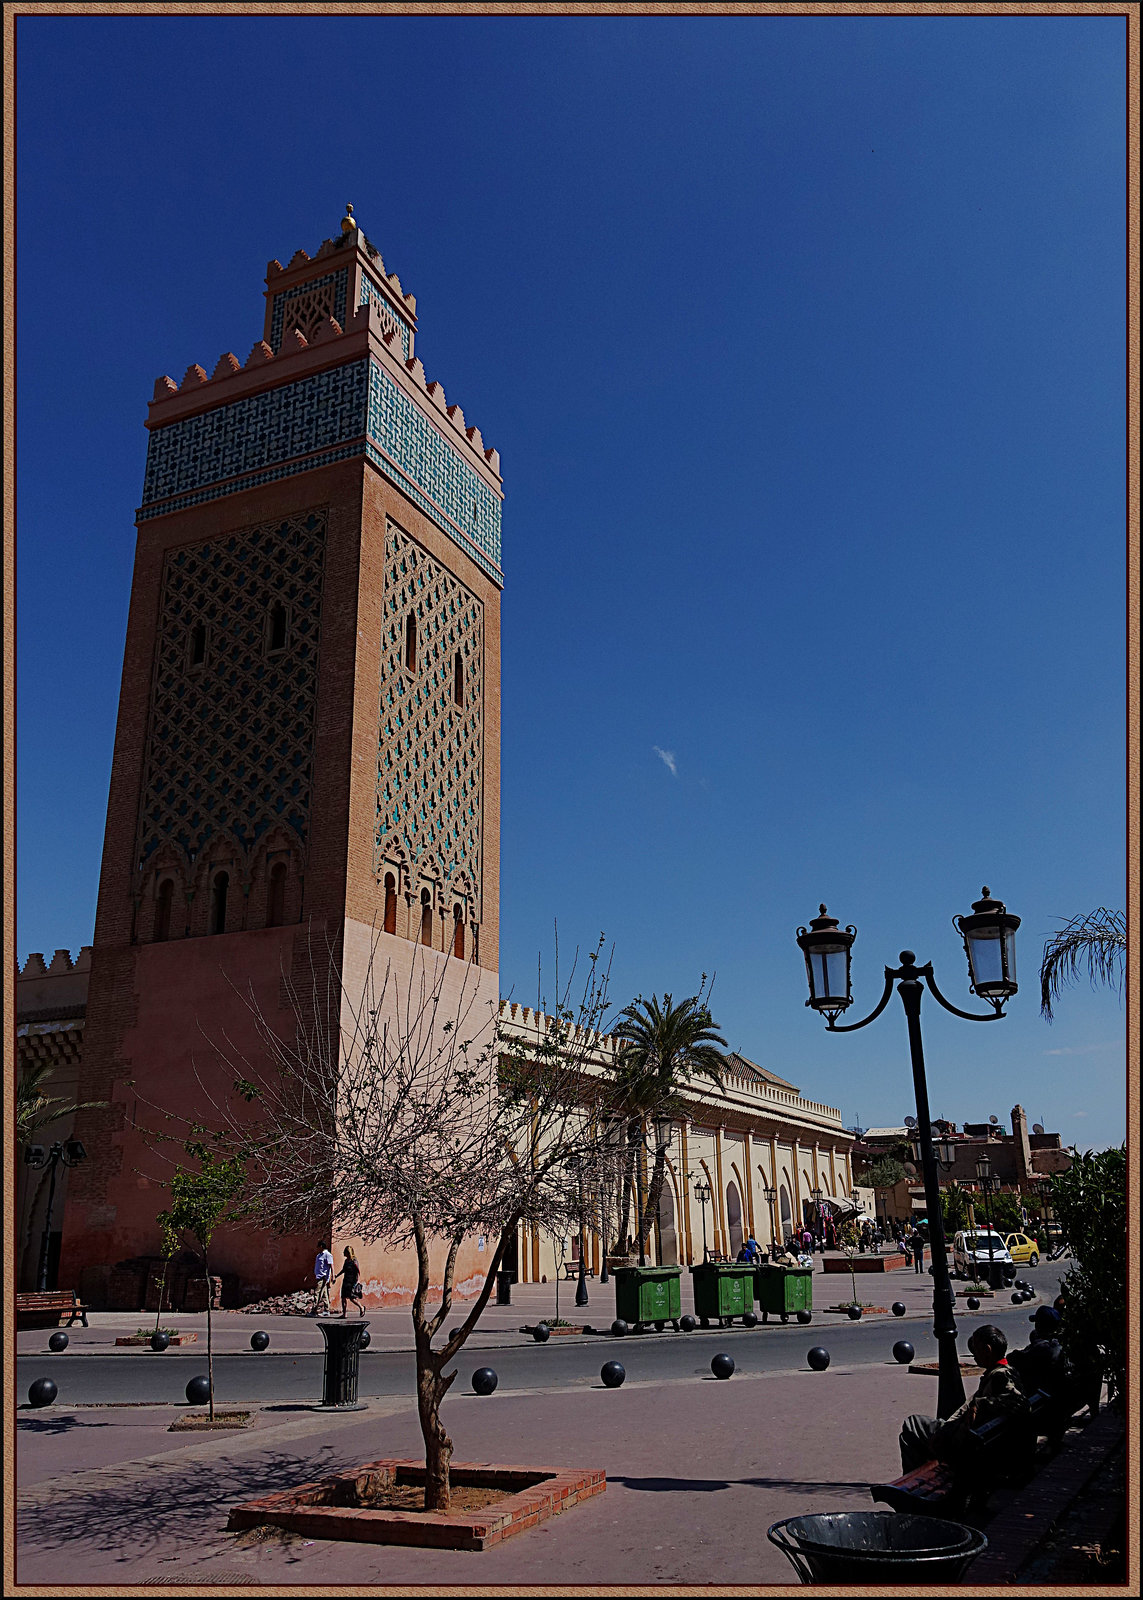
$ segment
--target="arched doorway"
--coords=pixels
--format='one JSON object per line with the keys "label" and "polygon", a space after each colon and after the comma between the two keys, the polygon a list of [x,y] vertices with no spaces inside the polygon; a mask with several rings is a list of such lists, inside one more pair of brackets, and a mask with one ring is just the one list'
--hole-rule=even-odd
{"label": "arched doorway", "polygon": [[733,1180],[727,1183],[726,1194],[726,1211],[730,1253],[734,1258],[742,1247],[744,1240],[742,1224],[742,1208],[738,1187]]}
{"label": "arched doorway", "polygon": [[787,1236],[792,1233],[792,1211],[789,1192],[784,1182],[780,1188],[780,1207],[781,1227],[780,1238],[784,1241]]}
{"label": "arched doorway", "polygon": [[665,1177],[658,1204],[657,1219],[657,1231],[660,1265],[679,1263],[675,1206],[670,1177],[668,1173]]}

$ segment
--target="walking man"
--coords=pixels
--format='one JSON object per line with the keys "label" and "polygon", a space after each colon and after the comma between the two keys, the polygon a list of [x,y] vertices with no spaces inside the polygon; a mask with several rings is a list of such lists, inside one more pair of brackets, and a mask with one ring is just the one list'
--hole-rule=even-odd
{"label": "walking man", "polygon": [[915,1228],[909,1239],[909,1244],[913,1257],[915,1274],[922,1274],[924,1270],[924,1239],[919,1229]]}
{"label": "walking man", "polygon": [[309,1315],[316,1316],[324,1310],[327,1315],[330,1311],[330,1296],[333,1277],[333,1256],[324,1242],[319,1245],[314,1266],[314,1273],[316,1288],[313,1306]]}

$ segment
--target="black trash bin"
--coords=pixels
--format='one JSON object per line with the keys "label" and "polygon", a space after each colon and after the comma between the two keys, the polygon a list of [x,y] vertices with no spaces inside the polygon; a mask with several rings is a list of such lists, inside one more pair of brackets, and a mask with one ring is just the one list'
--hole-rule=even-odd
{"label": "black trash bin", "polygon": [[956,1584],[971,1562],[988,1546],[985,1535],[963,1524],[938,1518],[885,1511],[812,1514],[786,1519],[769,1527],[767,1536],[786,1556],[804,1584],[882,1586],[895,1584],[908,1586]]}
{"label": "black trash bin", "polygon": [[314,1409],[358,1410],[367,1408],[357,1397],[361,1336],[368,1327],[368,1320],[362,1319],[351,1322],[338,1318],[318,1318],[318,1325],[325,1341],[325,1355],[323,1369],[323,1394],[321,1404]]}
{"label": "black trash bin", "polygon": [[508,1270],[498,1270],[496,1276],[496,1305],[511,1305],[511,1289],[514,1275]]}

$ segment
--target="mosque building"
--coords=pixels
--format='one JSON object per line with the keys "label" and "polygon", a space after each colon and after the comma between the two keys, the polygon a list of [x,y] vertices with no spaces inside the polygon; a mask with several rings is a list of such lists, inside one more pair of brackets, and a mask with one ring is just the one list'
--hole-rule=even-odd
{"label": "mosque building", "polygon": [[[403,983],[420,962],[448,996],[465,992],[523,1039],[542,1023],[531,1011],[499,1002],[501,462],[421,363],[417,306],[348,209],[337,236],[267,268],[263,330],[244,362],[231,353],[156,383],[146,422],[149,433],[93,943],[79,957],[30,955],[16,981],[20,1071],[39,1060],[65,1070],[81,1109],[45,1134],[81,1139],[88,1159],[60,1175],[52,1226],[51,1276],[94,1306],[141,1305],[164,1198],[145,1131],[159,1115],[195,1119],[228,1084],[214,1042],[223,1037],[237,1054],[260,1048],[251,1002],[283,1037],[293,1027],[293,996],[314,987],[313,949],[331,951],[349,990],[380,962]],[[794,1225],[817,1194],[843,1204],[852,1189],[848,1134],[837,1110],[805,1098],[783,1077],[734,1056],[722,1089],[694,1089],[674,1135],[652,1251],[659,1260],[701,1260],[703,1246],[732,1256],[747,1233],[763,1242]],[[299,1288],[312,1268],[315,1238],[241,1228],[220,1232],[211,1251],[230,1304]],[[409,1300],[416,1271],[404,1255],[358,1240],[368,1306]],[[579,1244],[520,1232],[512,1267],[525,1282],[556,1273]],[[20,1287],[33,1286],[45,1203],[41,1186],[22,1168]],[[479,1239],[466,1242],[456,1279],[474,1284],[486,1259]],[[711,1189],[700,1219],[694,1187]],[[611,1042],[599,1041],[599,1068],[606,1068]],[[601,1240],[587,1241],[598,1268]]]}

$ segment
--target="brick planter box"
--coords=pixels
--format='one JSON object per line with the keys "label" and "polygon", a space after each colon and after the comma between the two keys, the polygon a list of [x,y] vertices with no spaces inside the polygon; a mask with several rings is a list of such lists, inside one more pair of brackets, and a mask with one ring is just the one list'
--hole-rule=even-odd
{"label": "brick planter box", "polygon": [[490,1464],[452,1463],[449,1477],[454,1488],[466,1486],[507,1491],[507,1497],[480,1511],[436,1513],[375,1509],[353,1503],[369,1492],[395,1485],[424,1485],[425,1465],[415,1460],[384,1459],[362,1465],[314,1482],[233,1507],[228,1516],[227,1531],[237,1531],[269,1524],[317,1539],[479,1551],[497,1544],[606,1489],[604,1470],[562,1470]]}
{"label": "brick planter box", "polygon": [[[866,1255],[858,1255],[853,1259],[852,1270],[856,1273],[883,1273],[904,1268],[905,1260],[903,1255],[874,1256]],[[851,1264],[847,1258],[826,1256],[821,1263],[824,1273],[848,1273],[851,1269]]]}

